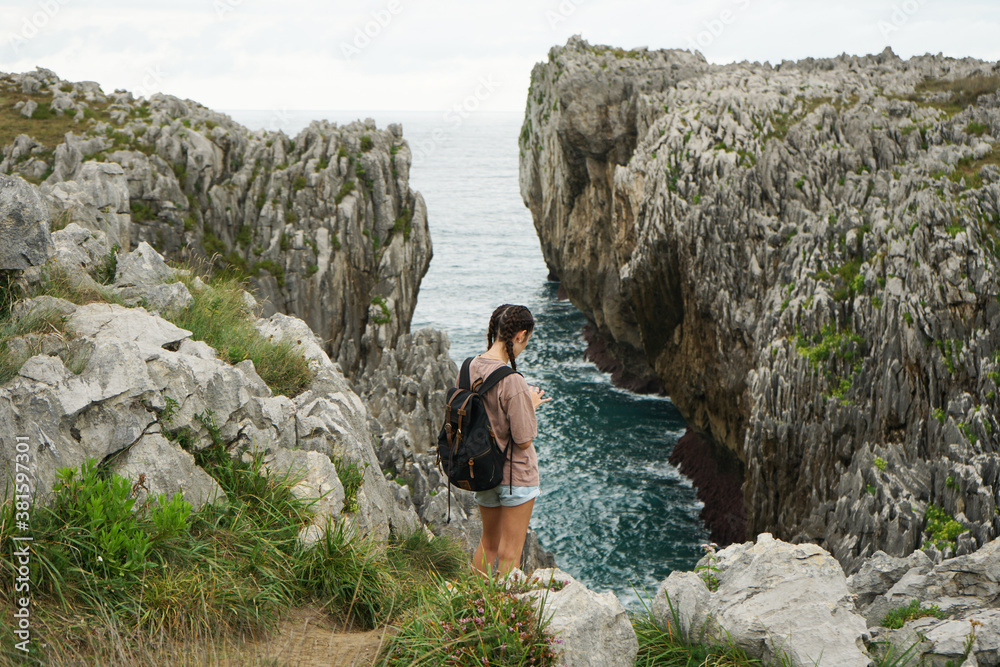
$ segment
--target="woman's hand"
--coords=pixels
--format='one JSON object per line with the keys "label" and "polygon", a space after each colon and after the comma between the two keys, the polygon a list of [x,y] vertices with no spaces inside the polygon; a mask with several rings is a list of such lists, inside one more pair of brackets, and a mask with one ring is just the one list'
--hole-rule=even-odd
{"label": "woman's hand", "polygon": [[534,386],[529,386],[532,405],[535,410],[542,404],[552,400],[551,398],[542,398],[544,391],[540,387]]}

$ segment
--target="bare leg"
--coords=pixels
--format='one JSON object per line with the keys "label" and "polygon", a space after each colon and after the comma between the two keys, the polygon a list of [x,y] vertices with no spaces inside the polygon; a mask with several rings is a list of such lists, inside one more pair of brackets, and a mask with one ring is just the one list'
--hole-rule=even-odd
{"label": "bare leg", "polygon": [[496,562],[501,541],[501,524],[503,515],[502,510],[508,508],[496,507],[486,507],[479,505],[482,522],[482,536],[474,555],[473,563],[474,569],[485,574],[489,571],[493,571]]}
{"label": "bare leg", "polygon": [[533,508],[534,498],[520,505],[513,507],[502,507],[501,531],[498,551],[499,561],[498,572],[502,575],[507,574],[512,568],[520,565],[521,557],[526,534]]}

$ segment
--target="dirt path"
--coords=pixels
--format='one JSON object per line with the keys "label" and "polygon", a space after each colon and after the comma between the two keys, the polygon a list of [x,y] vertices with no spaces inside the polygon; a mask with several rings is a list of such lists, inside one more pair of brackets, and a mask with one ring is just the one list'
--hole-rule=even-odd
{"label": "dirt path", "polygon": [[273,665],[287,665],[291,667],[368,667],[374,664],[383,641],[388,641],[389,637],[384,630],[364,631],[353,631],[331,621],[321,610],[313,608],[294,609],[288,619],[280,624],[278,632],[260,643],[260,655]]}

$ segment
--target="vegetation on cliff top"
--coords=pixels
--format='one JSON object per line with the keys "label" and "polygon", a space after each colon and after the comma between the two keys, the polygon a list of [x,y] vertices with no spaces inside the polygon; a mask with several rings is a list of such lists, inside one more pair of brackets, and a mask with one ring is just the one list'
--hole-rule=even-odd
{"label": "vegetation on cliff top", "polygon": [[[305,547],[297,536],[311,518],[310,505],[290,492],[295,478],[263,476],[259,457],[248,462],[225,455],[201,457],[203,465],[225,491],[226,498],[194,511],[181,495],[138,500],[143,481],[133,483],[90,461],[78,469],[61,469],[50,505],[32,507],[30,523],[33,538],[30,569],[33,640],[31,658],[56,665],[77,662],[171,664],[180,646],[184,655],[227,657],[233,643],[266,636],[293,607],[308,605],[325,609],[334,621],[357,627],[384,627],[395,619],[405,621],[400,636],[418,637],[414,619],[427,619],[423,612],[443,606],[458,612],[487,594],[490,606],[503,604],[520,614],[525,627],[533,627],[532,641],[545,648],[553,642],[536,616],[509,601],[503,592],[470,579],[465,555],[455,543],[440,537],[429,540],[423,531],[379,544],[359,534],[341,519],[331,522],[319,542]],[[0,589],[0,605],[12,613],[17,594],[11,587],[18,570],[17,558],[8,551],[0,556],[4,584]],[[14,519],[19,507],[12,500],[0,506],[0,539],[7,543],[22,530]],[[12,627],[5,623],[0,631],[5,658],[16,658]],[[449,594],[441,577],[458,578],[455,595]],[[423,644],[430,646],[442,637],[429,633]]]}

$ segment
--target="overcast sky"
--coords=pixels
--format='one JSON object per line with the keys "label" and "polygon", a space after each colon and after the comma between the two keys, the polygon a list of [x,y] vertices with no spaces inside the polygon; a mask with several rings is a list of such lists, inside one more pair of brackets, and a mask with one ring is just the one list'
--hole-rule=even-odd
{"label": "overcast sky", "polygon": [[19,72],[43,65],[68,80],[96,80],[107,91],[123,87],[143,95],[162,92],[196,100],[214,109],[317,110],[445,110],[478,94],[482,110],[523,111],[532,64],[545,59],[549,48],[578,33],[593,44],[634,47],[699,49],[710,62],[766,61],[880,52],[887,44],[902,58],[931,52],[1000,61],[1000,3],[995,0],[852,0],[836,3],[807,0],[673,0],[662,2],[627,0],[508,0],[493,2],[445,0],[269,1],[257,0],[0,0],[0,71]]}

